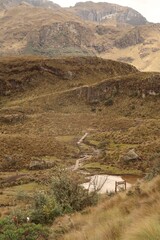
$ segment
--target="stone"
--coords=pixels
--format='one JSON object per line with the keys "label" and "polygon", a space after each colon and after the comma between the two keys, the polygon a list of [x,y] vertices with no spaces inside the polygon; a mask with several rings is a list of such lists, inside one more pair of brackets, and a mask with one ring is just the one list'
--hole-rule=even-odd
{"label": "stone", "polygon": [[136,153],[134,149],[132,149],[128,151],[122,158],[123,160],[127,162],[130,161],[135,161],[140,159],[139,155]]}
{"label": "stone", "polygon": [[53,162],[42,160],[33,160],[30,162],[29,169],[32,170],[39,170],[43,169],[52,168],[55,164]]}
{"label": "stone", "polygon": [[44,169],[46,166],[46,164],[44,160],[33,160],[35,161],[31,161],[29,167],[30,170],[37,170]]}

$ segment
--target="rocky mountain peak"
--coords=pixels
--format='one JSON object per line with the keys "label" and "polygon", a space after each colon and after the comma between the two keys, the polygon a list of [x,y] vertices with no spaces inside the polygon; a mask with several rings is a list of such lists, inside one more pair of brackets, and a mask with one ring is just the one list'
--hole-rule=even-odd
{"label": "rocky mountain peak", "polygon": [[116,4],[106,3],[96,3],[89,1],[87,2],[80,2],[75,5],[76,6],[71,9],[79,16],[84,20],[87,20],[97,22],[105,22],[113,20],[117,22],[117,23],[128,24],[135,26],[140,25],[142,25],[147,23],[147,21],[140,13],[133,9],[128,7],[124,7]]}

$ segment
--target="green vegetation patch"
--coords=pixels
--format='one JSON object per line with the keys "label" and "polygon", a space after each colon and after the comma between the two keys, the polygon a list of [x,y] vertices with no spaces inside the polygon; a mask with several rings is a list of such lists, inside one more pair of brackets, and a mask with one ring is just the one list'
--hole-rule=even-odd
{"label": "green vegetation patch", "polygon": [[56,139],[57,141],[64,142],[68,143],[69,142],[73,141],[75,138],[75,136],[69,135],[65,136],[57,136]]}
{"label": "green vegetation patch", "polygon": [[93,162],[91,163],[86,164],[81,168],[84,170],[86,170],[90,172],[96,172],[98,171],[99,173],[114,174],[120,175],[125,174],[129,174],[140,175],[143,173],[139,170],[136,170],[132,169],[128,170],[124,169],[120,169],[120,168],[108,165],[102,164],[98,162]]}
{"label": "green vegetation patch", "polygon": [[33,223],[18,223],[16,217],[15,220],[10,218],[5,218],[7,219],[0,220],[0,239],[3,240],[10,240],[8,239],[17,240],[25,239],[27,240],[48,239],[49,232],[47,228],[39,224],[37,225]]}

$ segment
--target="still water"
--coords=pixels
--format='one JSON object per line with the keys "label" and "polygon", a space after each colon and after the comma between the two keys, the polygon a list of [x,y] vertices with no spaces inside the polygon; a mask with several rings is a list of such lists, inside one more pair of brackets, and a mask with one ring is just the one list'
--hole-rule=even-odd
{"label": "still water", "polygon": [[[127,189],[131,187],[134,183],[135,184],[140,177],[127,175],[122,176],[108,175],[96,175],[89,177],[87,182],[81,185],[86,189],[88,189],[91,193],[91,191],[96,190],[100,193],[113,192],[115,191],[115,182],[118,181],[116,182],[126,181],[126,185]],[[118,191],[120,190],[120,186],[119,185]],[[121,187],[123,187],[122,185]]]}

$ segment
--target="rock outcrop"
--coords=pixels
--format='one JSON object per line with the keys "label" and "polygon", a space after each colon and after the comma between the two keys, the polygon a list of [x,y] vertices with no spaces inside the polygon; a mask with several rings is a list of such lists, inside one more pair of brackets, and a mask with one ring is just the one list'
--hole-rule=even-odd
{"label": "rock outcrop", "polygon": [[63,51],[67,55],[67,51],[71,53],[72,52],[73,56],[77,51],[77,55],[79,55],[78,52],[83,54],[83,52],[89,53],[90,52],[89,47],[91,47],[93,42],[94,36],[93,32],[87,27],[86,27],[80,23],[72,21],[68,21],[70,22],[58,22],[54,23],[51,25],[46,25],[41,27],[40,29],[34,30],[29,34],[28,38],[28,42],[26,47],[24,51],[28,52],[29,48],[31,52],[39,52],[40,54],[44,54],[52,56],[63,55]]}
{"label": "rock outcrop", "polygon": [[139,155],[136,153],[134,149],[132,149],[128,151],[122,158],[123,161],[126,162],[135,161],[140,159]]}
{"label": "rock outcrop", "polygon": [[126,34],[120,38],[115,41],[115,44],[117,48],[126,48],[130,46],[136,45],[144,42],[144,38],[141,35],[140,31],[136,28],[130,31]]}
{"label": "rock outcrop", "polygon": [[123,7],[115,4],[105,3],[94,3],[90,1],[91,2],[87,2],[83,3],[81,2],[76,4],[74,8],[72,8],[78,16],[80,16],[83,20],[87,20],[97,22],[109,22],[112,20],[114,20],[118,25],[118,23],[125,24],[129,24],[135,26],[145,24],[147,23],[147,21],[141,14],[136,11],[132,9],[127,7]]}
{"label": "rock outcrop", "polygon": [[29,167],[30,170],[40,170],[44,169],[51,168],[54,166],[54,163],[48,161],[42,160],[34,160],[30,162]]}
{"label": "rock outcrop", "polygon": [[[139,74],[129,75],[124,78],[125,77],[117,77],[117,80],[115,77],[102,82],[91,86],[86,86],[78,88],[67,93],[67,94],[71,98],[76,97],[81,100],[87,102],[88,104],[92,104],[94,102],[104,102],[109,100],[117,96],[126,96],[130,97],[131,96],[141,98],[156,97],[160,95],[160,74],[149,74],[137,73]],[[130,73],[134,73],[134,69],[130,69]]]}

